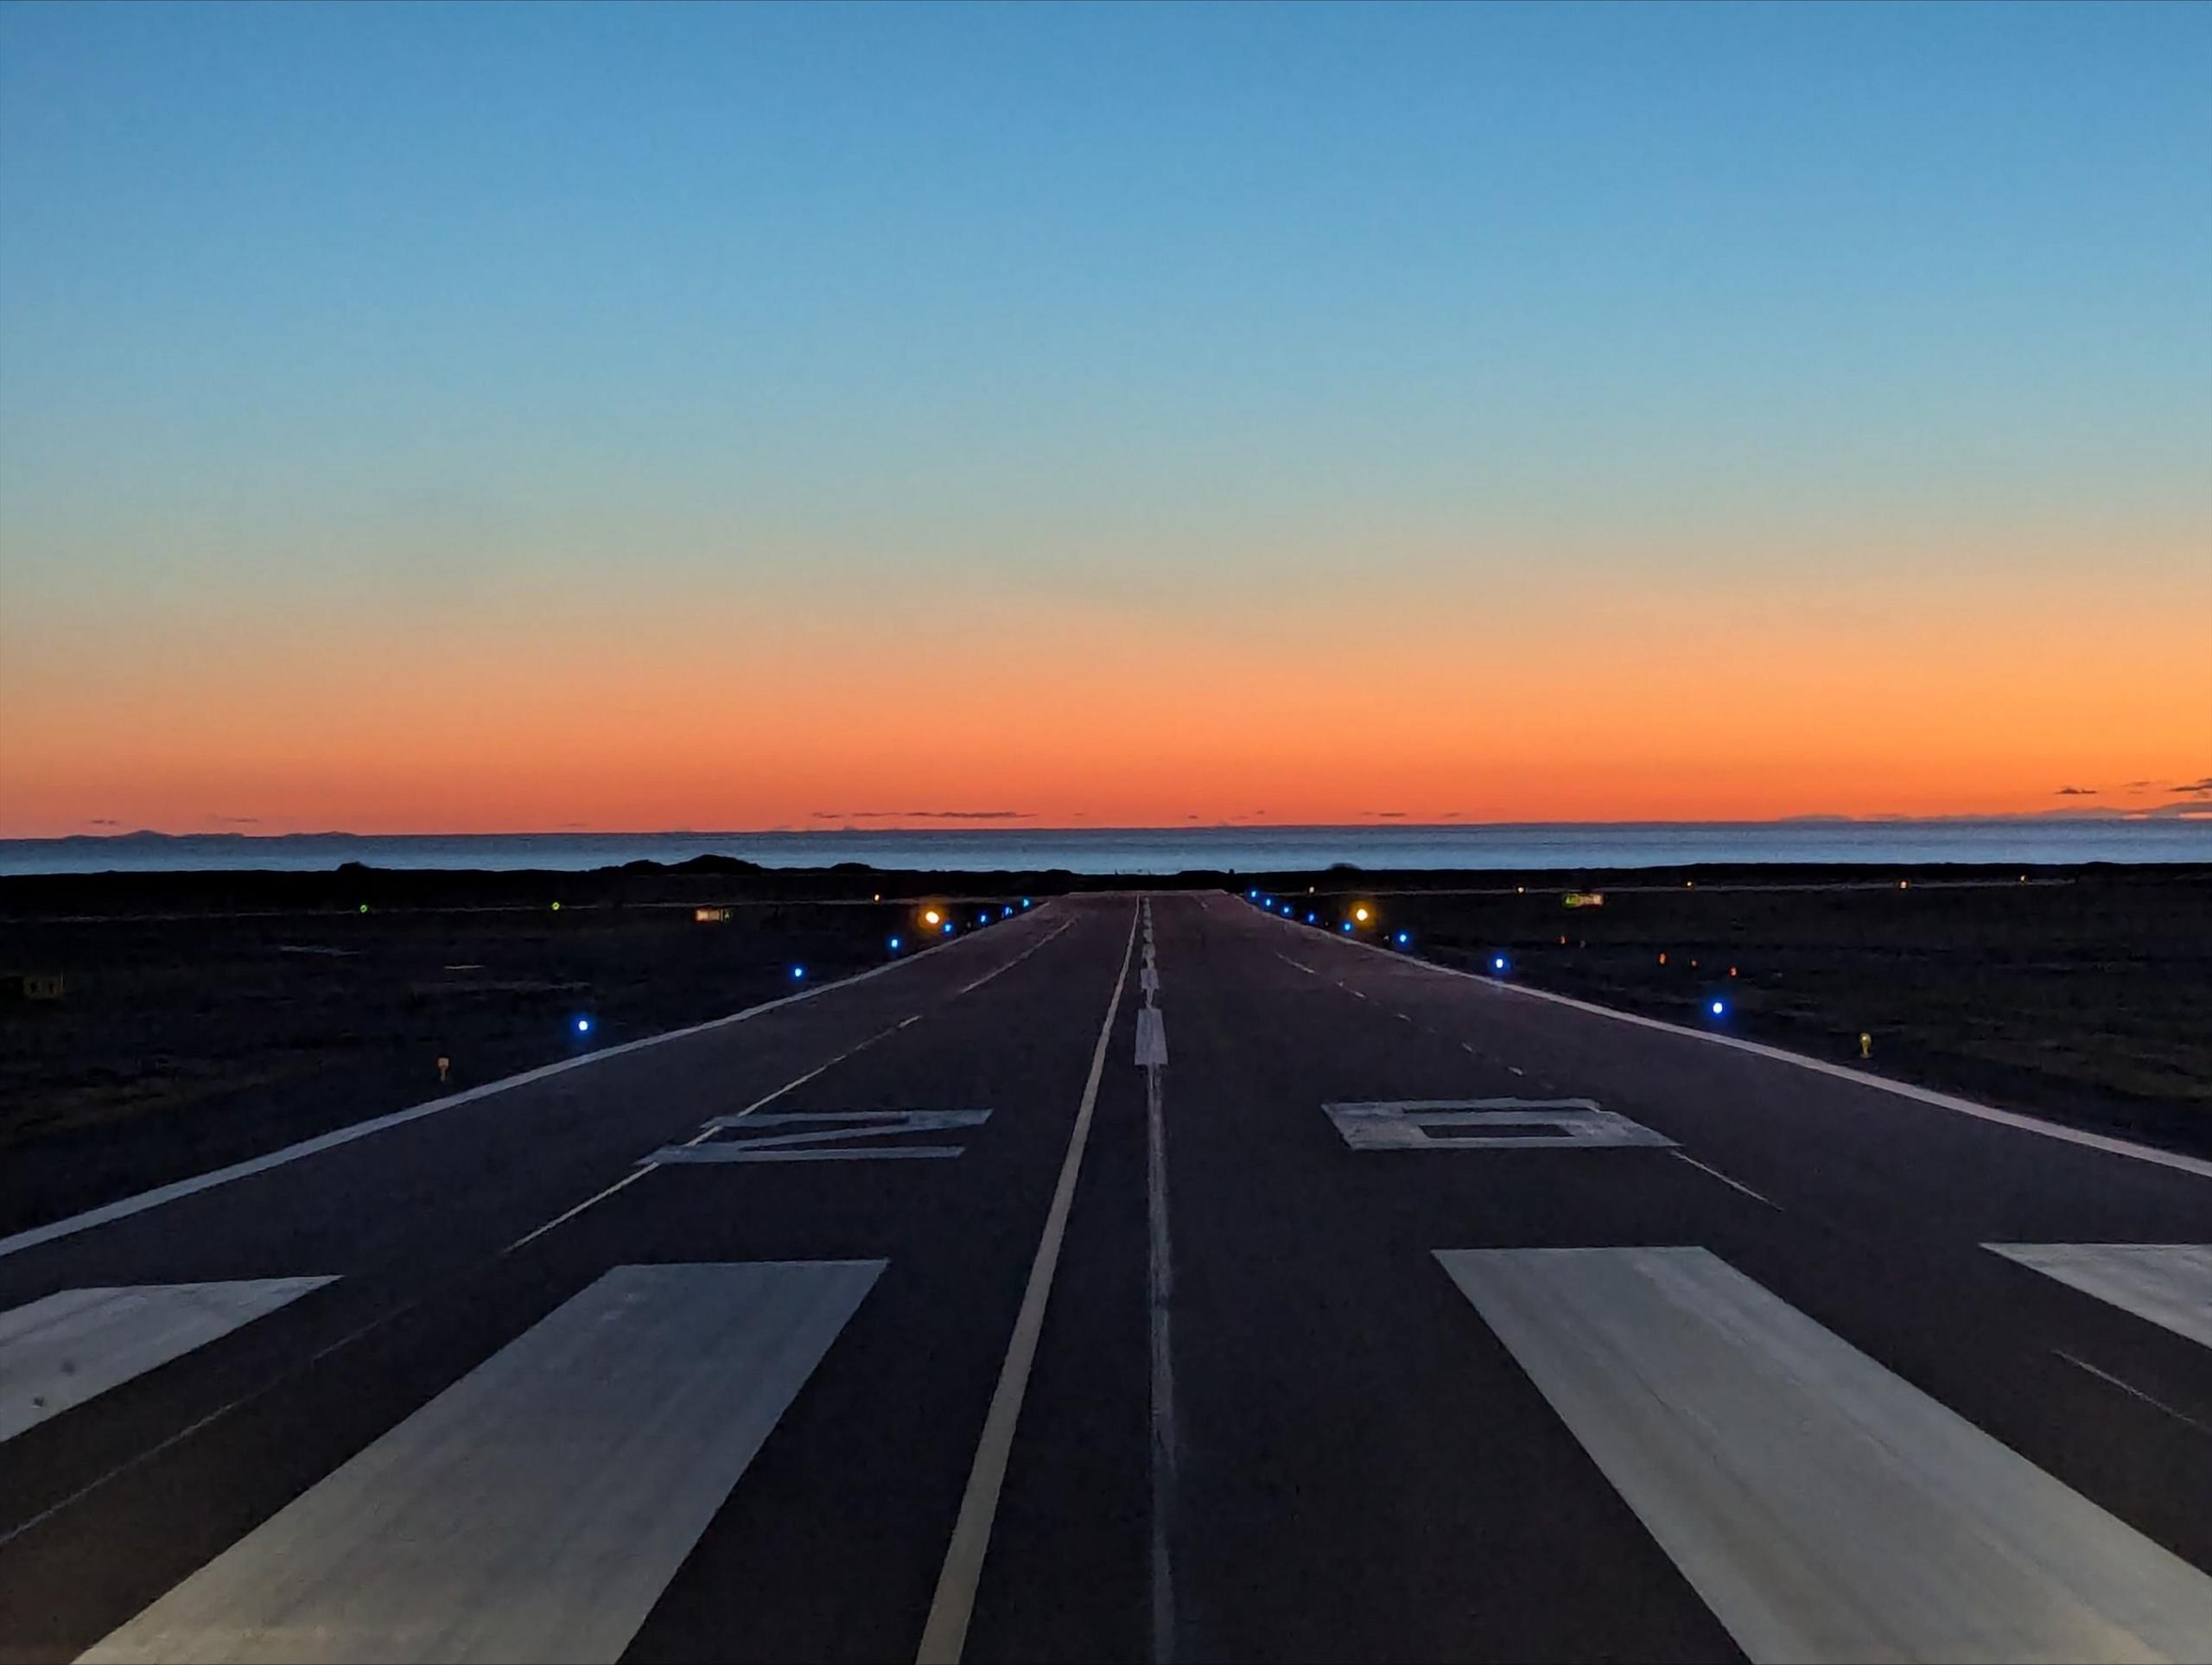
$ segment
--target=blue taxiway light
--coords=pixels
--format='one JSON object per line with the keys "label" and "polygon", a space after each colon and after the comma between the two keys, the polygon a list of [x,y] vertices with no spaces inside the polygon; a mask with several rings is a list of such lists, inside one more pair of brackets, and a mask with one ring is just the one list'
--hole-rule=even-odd
{"label": "blue taxiway light", "polygon": [[588,1033],[592,1026],[591,1020],[587,1017],[580,1017],[575,1020],[575,1028],[578,1033]]}
{"label": "blue taxiway light", "polygon": [[900,950],[902,944],[902,939],[895,936],[889,938],[888,944],[889,950],[894,953]]}
{"label": "blue taxiway light", "polygon": [[1315,915],[1309,912],[1306,917],[1306,922],[1310,925],[1317,923],[1317,919]]}
{"label": "blue taxiway light", "polygon": [[1710,1002],[1709,1008],[1712,1015],[1718,1017],[1724,1015],[1726,1011],[1726,1002],[1720,1000],[1714,1000]]}
{"label": "blue taxiway light", "polygon": [[1497,956],[1493,958],[1492,965],[1495,971],[1503,972],[1507,969],[1507,961],[1504,956]]}
{"label": "blue taxiway light", "polygon": [[803,980],[805,975],[804,968],[801,965],[795,965],[791,968],[790,975],[794,980]]}
{"label": "blue taxiway light", "polygon": [[1411,939],[1408,932],[1402,931],[1395,933],[1394,939],[1396,944],[1402,947],[1408,944]]}
{"label": "blue taxiway light", "polygon": [[942,934],[954,934],[955,927],[951,921],[948,920],[941,927]]}
{"label": "blue taxiway light", "polygon": [[987,912],[978,914],[978,925],[984,925],[989,922],[989,916]]}
{"label": "blue taxiway light", "polygon": [[1258,893],[1256,889],[1248,890],[1248,899],[1251,900],[1255,900],[1258,899]]}
{"label": "blue taxiway light", "polygon": [[1347,921],[1343,924],[1341,929],[1346,934],[1351,933],[1354,928],[1352,924]]}
{"label": "blue taxiway light", "polygon": [[1010,917],[1014,909],[1009,905],[1002,907],[1001,917]]}
{"label": "blue taxiway light", "polygon": [[1020,899],[1020,906],[1024,909],[1029,908],[1032,905],[1032,899],[1025,897]]}

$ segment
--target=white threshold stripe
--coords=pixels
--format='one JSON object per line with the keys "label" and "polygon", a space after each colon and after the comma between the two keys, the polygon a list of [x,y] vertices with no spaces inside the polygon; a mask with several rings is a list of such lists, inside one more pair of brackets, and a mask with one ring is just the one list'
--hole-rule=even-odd
{"label": "white threshold stripe", "polygon": [[2212,1579],[2082,1497],[1701,1248],[1439,1251],[1438,1258],[1605,1475],[1752,1661],[2201,1660],[2212,1644]]}
{"label": "white threshold stripe", "polygon": [[875,1261],[626,1266],[610,1271],[88,1651],[86,1661],[615,1661],[883,1268]]}
{"label": "white threshold stripe", "polygon": [[918,1665],[956,1665],[962,1655],[1012,1446],[1084,1157],[1111,1035],[1137,941],[1138,909],[1133,908],[1129,937],[1097,1039],[1062,1166],[944,1556],[917,1653]]}
{"label": "white threshold stripe", "polygon": [[1984,1248],[2208,1348],[2212,1348],[2212,1245],[2123,1243],[1986,1243]]}
{"label": "white threshold stripe", "polygon": [[64,1290],[0,1314],[0,1443],[228,1333],[334,1281],[328,1276],[297,1277]]}
{"label": "white threshold stripe", "polygon": [[[747,1021],[760,1015],[868,981],[919,961],[938,950],[975,939],[973,934],[932,944],[899,959],[703,1022],[643,1037],[548,1064],[308,1139],[258,1157],[172,1183],[0,1239],[0,1257],[8,1256],[339,1147],[361,1139],[508,1090],[640,1050]],[[1041,918],[1049,903],[1021,918]]]}
{"label": "white threshold stripe", "polygon": [[[2048,1121],[1811,1057],[1767,1044],[1690,1027],[1516,982],[1439,964],[1350,939],[1329,936],[1328,942],[1371,953],[1415,969],[1465,981],[1511,995],[1549,1002],[1618,1022],[1757,1055],[1867,1088],[2044,1137],[2206,1178],[2212,1178],[2212,1161]],[[1312,928],[1292,926],[1312,936]]]}

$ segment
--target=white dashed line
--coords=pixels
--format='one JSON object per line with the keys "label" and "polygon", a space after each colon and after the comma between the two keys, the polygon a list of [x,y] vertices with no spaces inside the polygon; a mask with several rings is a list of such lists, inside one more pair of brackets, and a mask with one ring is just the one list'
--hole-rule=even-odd
{"label": "white dashed line", "polygon": [[1075,921],[1069,919],[1062,922],[1058,928],[1007,962],[959,988],[955,995],[963,995],[981,987],[1018,965],[1071,928]]}
{"label": "white dashed line", "polygon": [[[657,1169],[661,1164],[646,1159],[620,1179],[508,1244],[500,1253],[508,1255],[560,1226]],[[739,1116],[748,1115],[819,1076],[840,1062],[893,1031],[885,1029],[766,1094],[734,1114]],[[685,1143],[683,1148],[693,1147],[709,1139],[722,1123],[711,1122]]]}
{"label": "white dashed line", "polygon": [[1671,1153],[1679,1159],[1743,1194],[1770,1208],[1779,1210],[1779,1206],[1756,1191],[1679,1150]]}
{"label": "white dashed line", "polygon": [[2116,1388],[2169,1416],[2202,1432],[2208,1432],[2202,1423],[2110,1372],[2060,1349],[2051,1349],[2055,1356]]}

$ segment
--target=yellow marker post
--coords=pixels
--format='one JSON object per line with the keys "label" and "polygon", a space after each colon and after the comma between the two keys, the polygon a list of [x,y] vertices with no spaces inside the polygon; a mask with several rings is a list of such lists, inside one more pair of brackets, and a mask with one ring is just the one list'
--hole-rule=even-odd
{"label": "yellow marker post", "polygon": [[1872,1037],[1870,1033],[1863,1032],[1859,1036],[1861,1060],[1871,1059]]}

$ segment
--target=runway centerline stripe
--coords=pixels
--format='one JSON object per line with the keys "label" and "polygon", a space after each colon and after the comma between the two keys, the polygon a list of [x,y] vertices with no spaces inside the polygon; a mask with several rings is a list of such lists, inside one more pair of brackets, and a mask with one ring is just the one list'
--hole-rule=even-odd
{"label": "runway centerline stripe", "polygon": [[68,1289],[0,1313],[0,1442],[207,1344],[334,1281],[327,1275],[284,1278]]}
{"label": "runway centerline stripe", "polygon": [[2121,1243],[1987,1243],[1984,1248],[2204,1346],[2212,1348],[2212,1245]]}
{"label": "runway centerline stripe", "polygon": [[[1146,1069],[1148,1245],[1150,1528],[1152,1665],[1171,1665],[1178,1652],[1173,1548],[1176,1502],[1179,1444],[1174,1397],[1171,1319],[1173,1287],[1162,1074],[1167,1062],[1161,1018],[1154,1011],[1154,1046],[1148,1051],[1141,1039],[1138,1064]],[[1151,901],[1142,906],[1148,934],[1151,927]],[[1154,996],[1147,993],[1147,1011]]]}
{"label": "runway centerline stripe", "polygon": [[1605,1476],[1752,1661],[2067,1659],[2120,1662],[2202,1657],[2212,1634],[2212,1579],[2045,1472],[1701,1248],[1439,1250],[1437,1257]]}
{"label": "runway centerline stripe", "polygon": [[884,1261],[618,1266],[88,1651],[86,1661],[615,1660],[880,1274]]}
{"label": "runway centerline stripe", "polygon": [[955,1665],[961,1656],[1024,1397],[1081,1167],[1113,1028],[1136,945],[1139,910],[1133,907],[1129,935],[1099,1034],[1052,1198],[938,1580],[917,1654],[918,1665]]}

